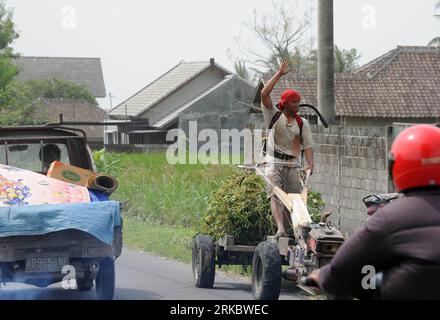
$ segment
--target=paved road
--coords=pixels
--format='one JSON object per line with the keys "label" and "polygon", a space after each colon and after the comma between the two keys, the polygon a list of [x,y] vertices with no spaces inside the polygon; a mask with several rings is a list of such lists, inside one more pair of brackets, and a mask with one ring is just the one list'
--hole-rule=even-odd
{"label": "paved road", "polygon": [[[244,278],[227,276],[221,272],[217,272],[214,289],[199,289],[194,287],[191,269],[191,265],[155,256],[151,254],[132,250],[124,248],[122,256],[116,262],[116,282],[115,299],[120,300],[200,300],[247,300],[252,299],[252,292],[250,280]],[[22,299],[20,300],[38,299],[51,300],[55,299],[70,300],[96,299],[94,289],[90,292],[80,292],[76,290],[63,290],[60,284],[55,284],[47,288],[42,289],[27,285],[17,284],[8,284],[0,289],[0,299],[5,300]],[[296,293],[290,283],[283,283],[282,293],[280,299],[285,300],[293,300],[304,299],[304,297]]]}

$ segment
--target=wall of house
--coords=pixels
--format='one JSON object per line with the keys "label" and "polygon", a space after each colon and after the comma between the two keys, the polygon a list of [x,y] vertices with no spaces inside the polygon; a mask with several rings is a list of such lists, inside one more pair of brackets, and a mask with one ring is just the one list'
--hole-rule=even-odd
{"label": "wall of house", "polygon": [[[188,137],[189,135],[189,122],[197,120],[197,131],[199,132],[204,129],[214,129],[220,139],[222,129],[236,129],[240,131],[246,128],[248,121],[249,104],[252,98],[254,91],[254,87],[237,76],[233,76],[221,86],[194,103],[184,114],[179,117],[179,128],[183,129]],[[229,145],[229,142],[223,141],[224,145]],[[199,142],[199,146],[204,144],[206,142]],[[218,149],[221,150],[221,144]]]}
{"label": "wall of house", "polygon": [[156,105],[139,116],[139,118],[148,118],[151,125],[173,111],[180,106],[189,101],[199,94],[224,78],[225,73],[217,68],[213,68],[211,67],[204,71],[181,88],[177,90]]}

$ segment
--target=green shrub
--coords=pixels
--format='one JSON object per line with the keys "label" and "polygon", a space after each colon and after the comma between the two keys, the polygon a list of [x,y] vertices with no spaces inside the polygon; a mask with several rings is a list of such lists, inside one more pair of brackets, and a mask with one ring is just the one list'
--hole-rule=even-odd
{"label": "green shrub", "polygon": [[209,200],[207,213],[203,218],[202,222],[199,229],[200,233],[211,235],[213,238],[218,239],[226,235],[230,235],[234,236],[236,242],[245,245],[254,245],[263,239],[266,235],[271,234],[276,228],[272,220],[269,202],[264,191],[264,183],[261,178],[252,173],[244,172],[239,172],[230,177],[218,190],[212,194]]}
{"label": "green shrub", "polygon": [[[265,184],[262,178],[253,173],[243,171],[233,175],[215,192],[211,196],[208,202],[208,209],[198,228],[199,234],[207,234],[212,236],[216,240],[226,235],[230,235],[234,237],[236,243],[243,245],[255,245],[264,240],[266,236],[276,233],[276,226],[273,220],[270,207],[270,203],[267,197],[265,189]],[[319,193],[309,191],[308,198],[308,208],[313,221],[318,223],[324,204]]]}
{"label": "green shrub", "polygon": [[308,210],[312,220],[315,224],[319,222],[321,217],[321,213],[325,206],[325,205],[324,201],[323,201],[320,193],[309,190],[308,194],[307,203]]}
{"label": "green shrub", "polygon": [[117,176],[119,172],[119,166],[120,160],[117,155],[113,154],[112,155],[108,154],[105,153],[105,149],[101,149],[101,150],[93,152],[93,158],[98,172],[103,173],[111,174],[115,176]]}

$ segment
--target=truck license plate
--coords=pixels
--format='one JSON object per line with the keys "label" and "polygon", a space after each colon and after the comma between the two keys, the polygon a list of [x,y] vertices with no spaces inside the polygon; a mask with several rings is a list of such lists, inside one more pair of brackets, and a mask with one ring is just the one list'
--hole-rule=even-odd
{"label": "truck license plate", "polygon": [[63,266],[69,265],[69,258],[67,253],[45,253],[43,254],[35,254],[27,256],[25,262],[25,272],[30,273],[55,272],[58,272],[62,270]]}

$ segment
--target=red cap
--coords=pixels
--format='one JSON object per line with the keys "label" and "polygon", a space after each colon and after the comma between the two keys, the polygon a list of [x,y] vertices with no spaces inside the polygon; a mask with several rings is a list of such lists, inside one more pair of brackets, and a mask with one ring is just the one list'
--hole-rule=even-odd
{"label": "red cap", "polygon": [[285,103],[289,101],[300,101],[301,99],[301,95],[295,90],[291,89],[287,89],[281,94],[281,98],[279,102],[279,106],[281,109],[283,108]]}

